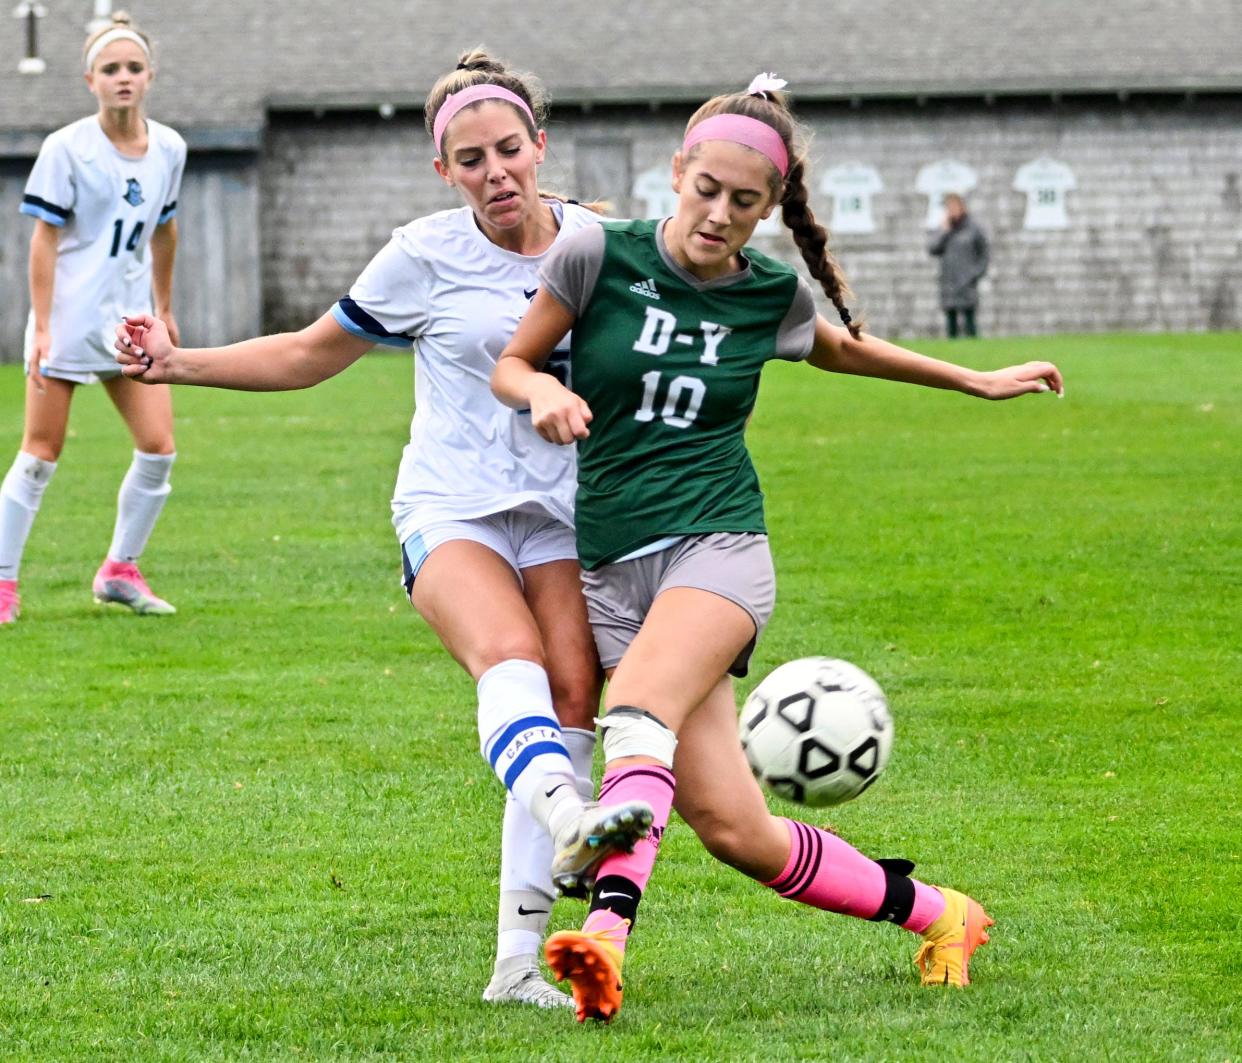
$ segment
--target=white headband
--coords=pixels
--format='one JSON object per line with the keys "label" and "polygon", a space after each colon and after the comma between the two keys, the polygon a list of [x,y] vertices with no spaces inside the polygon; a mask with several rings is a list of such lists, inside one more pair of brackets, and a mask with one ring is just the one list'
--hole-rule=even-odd
{"label": "white headband", "polygon": [[117,27],[108,30],[97,39],[87,52],[85,63],[87,72],[92,69],[95,61],[102,50],[109,44],[119,40],[131,40],[139,45],[150,61],[150,51],[147,44],[140,35],[129,29],[122,27]]}

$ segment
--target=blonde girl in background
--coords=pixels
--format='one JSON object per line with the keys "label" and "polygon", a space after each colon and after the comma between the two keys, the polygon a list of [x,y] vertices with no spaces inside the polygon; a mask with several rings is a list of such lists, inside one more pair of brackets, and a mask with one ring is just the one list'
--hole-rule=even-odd
{"label": "blonde girl in background", "polygon": [[79,385],[101,382],[132,436],[135,450],[119,491],[113,539],[91,586],[96,600],[121,604],[140,614],[171,614],[176,609],[151,591],[137,566],[170,491],[170,473],[175,457],[171,396],[168,387],[144,388],[123,377],[113,357],[112,340],[117,316],[147,312],[160,319],[172,337],[178,332],[172,309],[172,279],[178,236],[175,214],[186,154],[186,143],[174,130],[145,116],[145,99],[155,76],[150,39],[119,11],[108,26],[89,37],[84,48],[85,81],[98,102],[97,112],[51,133],[42,144],[19,210],[35,219],[29,263],[31,309],[25,337],[26,396],[24,430],[19,452],[0,485],[0,625],[13,623],[19,615],[18,575],[26,540],[64,447],[72,399]]}

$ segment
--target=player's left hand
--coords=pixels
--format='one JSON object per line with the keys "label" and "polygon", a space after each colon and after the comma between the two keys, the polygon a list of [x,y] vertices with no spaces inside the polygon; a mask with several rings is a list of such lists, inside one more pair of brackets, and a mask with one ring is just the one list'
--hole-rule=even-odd
{"label": "player's left hand", "polygon": [[149,314],[126,316],[116,328],[114,346],[117,361],[121,366],[123,375],[147,384],[173,383],[170,361],[176,349],[169,338],[167,328],[163,321]]}
{"label": "player's left hand", "polygon": [[1033,361],[1022,364],[980,374],[979,396],[993,400],[1007,399],[1027,394],[1049,392],[1054,392],[1060,397],[1064,397],[1064,385],[1060,370],[1051,362]]}

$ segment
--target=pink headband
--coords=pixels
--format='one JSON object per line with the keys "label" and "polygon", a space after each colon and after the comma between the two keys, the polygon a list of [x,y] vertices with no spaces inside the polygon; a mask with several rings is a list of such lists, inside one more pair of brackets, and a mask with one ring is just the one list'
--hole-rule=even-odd
{"label": "pink headband", "polygon": [[514,105],[527,116],[533,128],[537,125],[531,108],[519,95],[505,88],[488,83],[469,87],[457,93],[448,95],[436,116],[433,127],[433,138],[438,152],[441,151],[442,138],[447,125],[460,110],[469,105],[486,99],[496,99],[505,101]]}
{"label": "pink headband", "polygon": [[737,114],[719,114],[704,120],[693,127],[686,135],[682,148],[683,152],[687,152],[694,146],[705,140],[722,140],[734,142],[758,151],[771,161],[783,178],[788,173],[788,153],[780,134],[770,126],[760,120]]}

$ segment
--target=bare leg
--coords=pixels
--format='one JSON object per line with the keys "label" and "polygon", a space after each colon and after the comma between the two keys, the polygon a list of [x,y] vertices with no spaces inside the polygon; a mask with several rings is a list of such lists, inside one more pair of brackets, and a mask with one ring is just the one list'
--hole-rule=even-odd
{"label": "bare leg", "polygon": [[55,462],[59,459],[64,444],[71,404],[76,384],[47,376],[40,381],[28,376],[26,389],[25,418],[21,450],[45,461]]}
{"label": "bare leg", "polygon": [[674,768],[676,779],[675,808],[714,857],[762,883],[776,878],[787,863],[790,851],[790,836],[782,820],[770,814],[765,798],[748,767],[737,736],[737,714],[731,679],[723,678],[685,723],[680,732]]}
{"label": "bare leg", "polygon": [[[554,562],[524,571],[525,588],[506,561],[482,544],[461,540],[448,542],[431,551],[413,585],[410,599],[447,649],[479,685],[480,733],[486,751],[493,735],[516,720],[557,716],[564,726],[591,725],[598,694],[597,665],[583,606],[576,562]],[[554,847],[547,827],[548,791],[580,810],[582,805],[569,748],[562,745],[562,756],[547,752],[521,771],[524,777],[541,762],[557,774],[525,779],[525,801],[511,791],[506,803],[502,842],[496,964],[483,999],[496,1002],[515,1001],[547,1007],[568,1006],[568,997],[544,983],[537,966],[538,948],[549,919],[554,893],[550,869]],[[537,738],[526,747],[561,745],[563,734],[548,719],[548,725],[532,729]],[[534,809],[529,799],[532,792],[544,801]]]}
{"label": "bare leg", "polygon": [[594,719],[599,707],[601,675],[584,599],[582,595],[579,566],[576,559],[552,562],[524,570],[525,598],[544,647],[554,647],[555,651],[545,654],[544,666],[547,670],[558,717],[563,727],[594,731]]}
{"label": "bare leg", "polygon": [[104,382],[104,386],[111,400],[129,429],[136,450],[150,454],[172,454],[175,450],[173,434],[173,416],[171,390],[168,385],[143,385],[125,377],[115,377]]}
{"label": "bare leg", "polygon": [[17,591],[17,581],[26,542],[64,443],[75,384],[53,378],[38,380],[28,376],[26,388],[25,419],[21,446],[0,487],[0,624],[12,623],[18,616],[20,601]]}

